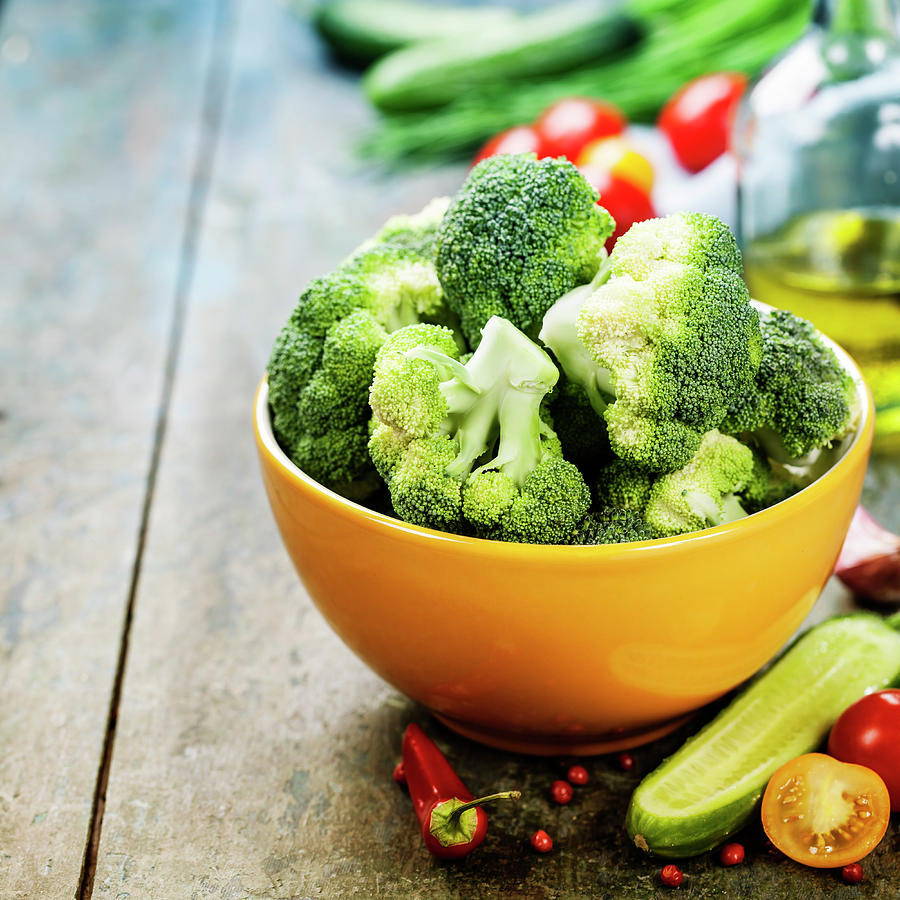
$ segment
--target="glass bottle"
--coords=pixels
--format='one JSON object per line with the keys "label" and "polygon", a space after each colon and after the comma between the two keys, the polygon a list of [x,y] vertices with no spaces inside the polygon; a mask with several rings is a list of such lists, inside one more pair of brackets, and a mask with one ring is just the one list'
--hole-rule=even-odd
{"label": "glass bottle", "polygon": [[876,399],[876,448],[900,450],[900,41],[895,0],[818,0],[809,31],[770,66],[746,94],[735,124],[734,145],[739,161],[738,222],[750,292],[759,300],[811,319],[819,329],[846,347],[861,365]]}

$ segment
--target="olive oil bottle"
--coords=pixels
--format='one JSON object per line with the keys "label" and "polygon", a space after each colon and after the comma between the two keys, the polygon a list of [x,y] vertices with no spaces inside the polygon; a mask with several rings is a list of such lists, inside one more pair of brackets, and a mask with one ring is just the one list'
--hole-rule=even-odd
{"label": "olive oil bottle", "polygon": [[854,355],[871,387],[876,405],[876,449],[900,452],[900,44],[896,0],[816,0],[810,30],[769,67],[745,95],[735,125],[732,141],[739,163],[738,225],[748,282],[754,298],[805,317]]}

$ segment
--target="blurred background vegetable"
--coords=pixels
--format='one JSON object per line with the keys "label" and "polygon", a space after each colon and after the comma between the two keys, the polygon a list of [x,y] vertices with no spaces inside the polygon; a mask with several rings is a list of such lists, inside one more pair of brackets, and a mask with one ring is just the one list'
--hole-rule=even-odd
{"label": "blurred background vegetable", "polygon": [[543,111],[535,123],[535,128],[541,140],[541,154],[548,156],[564,156],[574,163],[588,142],[623,132],[627,123],[624,114],[612,104],[585,97],[570,97],[554,102]]}
{"label": "blurred background vegetable", "polygon": [[461,96],[486,84],[503,84],[507,92],[514,92],[519,79],[557,75],[594,60],[603,58],[633,43],[640,35],[638,20],[626,12],[621,3],[578,0],[572,3],[558,4],[498,26],[470,30],[463,39],[453,36],[412,44],[381,59],[365,73],[364,86],[367,95],[378,108],[387,112],[427,110],[455,100]]}
{"label": "blurred background vegetable", "polygon": [[[753,0],[737,5],[721,0],[629,0],[619,7],[598,3],[578,8],[592,10],[594,28],[603,18],[615,23],[616,41],[609,35],[591,44],[592,53],[576,52],[559,37],[546,36],[542,46],[557,60],[551,75],[544,54],[533,52],[525,41],[516,48],[512,42],[494,56],[480,55],[475,79],[463,64],[473,51],[462,41],[439,42],[441,65],[415,46],[398,51],[403,67],[402,80],[389,57],[378,63],[369,83],[371,99],[382,107],[383,118],[364,144],[367,151],[385,160],[411,159],[434,160],[463,157],[495,133],[533,120],[553,102],[569,96],[593,97],[616,104],[631,120],[652,122],[667,99],[689,79],[720,69],[752,76],[803,31],[808,15],[807,5],[785,0]],[[416,97],[417,110],[401,111],[399,106],[412,107],[405,96],[399,104],[393,90],[402,82]],[[440,81],[440,95],[433,95],[431,109],[425,106],[426,85],[417,85],[417,71],[428,77],[427,93]],[[511,30],[524,35],[532,26],[521,26],[532,16],[521,16]],[[544,17],[570,10],[569,5],[531,15]],[[397,15],[399,0],[392,0],[384,16]],[[383,0],[373,0],[366,5],[375,17]],[[342,39],[332,32],[326,36],[339,51]],[[447,11],[415,4],[421,16],[426,8],[442,16]],[[511,62],[515,62],[514,79],[509,76]],[[361,40],[358,34],[352,39],[355,47]]]}
{"label": "blurred background vegetable", "polygon": [[884,528],[871,516],[863,506],[859,506],[855,513],[834,571],[838,578],[856,595],[872,603],[900,603],[900,537]]}
{"label": "blurred background vegetable", "polygon": [[312,20],[320,35],[340,60],[352,64],[364,66],[393,51],[417,42],[463,36],[489,28],[503,27],[518,18],[514,10],[500,6],[434,6],[408,0],[335,0],[318,4]]}
{"label": "blurred background vegetable", "polygon": [[747,79],[742,73],[720,72],[700,76],[679,89],[662,108],[658,123],[682,166],[692,172],[700,171],[725,152],[729,145],[731,130],[738,105],[746,87]]}

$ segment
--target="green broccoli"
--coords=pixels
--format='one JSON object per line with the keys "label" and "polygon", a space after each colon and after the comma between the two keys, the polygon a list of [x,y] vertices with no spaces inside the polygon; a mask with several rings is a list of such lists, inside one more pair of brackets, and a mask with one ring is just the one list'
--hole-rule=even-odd
{"label": "green broccoli", "polygon": [[597,513],[589,513],[582,521],[577,530],[573,543],[589,545],[623,543],[650,540],[656,537],[639,512],[633,509],[627,509],[608,507]]}
{"label": "green broccoli", "polygon": [[593,472],[600,465],[612,458],[605,422],[597,416],[584,389],[576,383],[562,377],[548,400],[553,429],[559,438],[564,456],[585,472]]}
{"label": "green broccoli", "polygon": [[642,512],[646,507],[655,478],[653,474],[621,459],[615,459],[610,463],[600,469],[595,487],[596,504],[601,508],[606,507],[629,509]]}
{"label": "green broccoli", "polygon": [[589,282],[595,275],[614,224],[606,210],[597,205],[598,194],[572,163],[562,159],[537,159],[534,154],[502,154],[479,162],[451,203],[437,235],[437,270],[449,304],[459,316],[463,333],[474,348],[478,344],[482,327],[494,315],[504,317],[528,334],[538,328],[544,314],[558,298],[577,285]]}
{"label": "green broccoli", "polygon": [[780,502],[806,486],[818,477],[819,472],[809,473],[805,470],[786,466],[770,459],[758,447],[751,445],[753,456],[753,468],[751,476],[738,493],[742,507],[749,513],[754,513]]}
{"label": "green broccoli", "polygon": [[751,390],[761,357],[759,322],[742,279],[740,254],[731,231],[716,218],[696,213],[682,213],[638,223],[620,238],[591,290],[571,292],[546,314],[540,338],[553,352],[567,376],[583,386],[596,411],[605,418],[613,451],[622,459],[653,472],[671,472],[685,465],[697,450],[705,433],[721,424],[731,404]]}
{"label": "green broccoli", "polygon": [[269,398],[276,437],[294,463],[317,481],[350,497],[361,498],[377,486],[368,453],[368,392],[377,352],[390,333],[411,323],[423,321],[455,324],[455,317],[445,303],[433,262],[435,233],[448,201],[438,198],[417,215],[395,217],[332,273],[314,280],[307,288],[275,342],[268,366]]}
{"label": "green broccoli", "polygon": [[463,365],[451,330],[436,325],[415,325],[397,331],[386,340],[378,354],[369,398],[376,420],[369,447],[374,465],[387,482],[396,514],[414,524],[501,540],[540,543],[568,543],[590,504],[589,491],[577,467],[563,459],[558,439],[541,416],[541,402],[558,379],[558,371],[544,352],[504,318],[492,317],[485,325],[479,347]]}
{"label": "green broccoli", "polygon": [[720,429],[731,434],[751,433],[768,455],[779,462],[803,466],[811,463],[822,449],[843,438],[851,431],[857,414],[856,389],[852,378],[843,368],[833,350],[823,342],[812,324],[783,309],[759,312],[763,345],[761,361],[753,387],[733,402]]}
{"label": "green broccoli", "polygon": [[697,451],[688,463],[680,470],[659,476],[653,483],[644,512],[644,517],[651,528],[660,536],[676,535],[719,525],[747,516],[737,496],[754,475],[754,456],[751,449],[734,438],[712,430],[705,434]]}

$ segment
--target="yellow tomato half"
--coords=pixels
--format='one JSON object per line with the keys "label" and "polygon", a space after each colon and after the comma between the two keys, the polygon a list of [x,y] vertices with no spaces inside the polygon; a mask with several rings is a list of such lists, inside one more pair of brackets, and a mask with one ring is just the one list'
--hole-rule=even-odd
{"label": "yellow tomato half", "polygon": [[765,832],[774,845],[788,857],[800,863],[817,868],[840,867],[863,858],[880,842],[887,829],[890,813],[890,798],[884,782],[879,775],[867,767],[840,762],[825,754],[809,753],[793,759],[775,772],[768,784],[762,800],[762,821]]}
{"label": "yellow tomato half", "polygon": [[577,161],[578,167],[594,167],[605,170],[614,176],[628,181],[649,196],[654,178],[653,169],[649,161],[632,147],[626,139],[616,136],[598,139],[587,144],[581,152]]}

